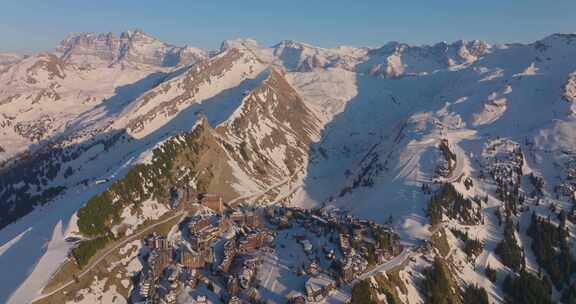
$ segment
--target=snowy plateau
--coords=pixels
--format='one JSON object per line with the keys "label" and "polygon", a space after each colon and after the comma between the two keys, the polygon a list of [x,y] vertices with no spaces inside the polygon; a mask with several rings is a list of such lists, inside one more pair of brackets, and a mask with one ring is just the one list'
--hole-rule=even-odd
{"label": "snowy plateau", "polygon": [[[343,46],[328,49],[288,40],[267,48],[252,39],[226,40],[217,51],[165,43],[138,29],[120,34],[71,33],[52,52],[29,55],[0,53],[0,303],[287,303],[498,303],[576,303],[576,34],[554,34],[529,44],[489,44],[479,40],[416,46],[393,41],[377,48]],[[199,220],[219,231],[213,241],[214,265],[192,273],[180,270],[204,239],[195,235]],[[163,276],[153,272],[164,254],[147,241],[159,235],[176,260]],[[220,268],[230,250],[233,254],[230,274]],[[257,239],[258,254],[248,255],[252,238]],[[175,279],[172,272],[197,278]],[[348,279],[348,265],[354,269]],[[260,224],[250,222],[255,215]]]}

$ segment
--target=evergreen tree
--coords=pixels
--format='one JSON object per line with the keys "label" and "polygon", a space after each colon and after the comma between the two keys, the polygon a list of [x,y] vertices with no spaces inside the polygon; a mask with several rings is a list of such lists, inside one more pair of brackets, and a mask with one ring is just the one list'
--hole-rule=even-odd
{"label": "evergreen tree", "polygon": [[494,252],[501,257],[503,264],[507,266],[516,272],[520,271],[524,266],[525,263],[522,250],[518,244],[515,235],[515,231],[514,224],[510,216],[507,216],[504,227],[504,237],[502,241],[498,244]]}
{"label": "evergreen tree", "polygon": [[444,214],[450,218],[459,220],[465,224],[478,224],[481,220],[481,215],[478,207],[475,211],[474,205],[478,204],[471,200],[463,197],[463,195],[456,190],[452,184],[448,183],[442,185],[442,186],[434,196],[430,200],[427,207],[427,214],[430,219],[432,225],[436,225],[440,223]]}
{"label": "evergreen tree", "polygon": [[474,285],[467,285],[463,293],[463,303],[468,304],[489,304],[489,300],[488,295],[485,289],[481,287]]}
{"label": "evergreen tree", "polygon": [[372,293],[371,289],[370,284],[367,280],[363,280],[357,284],[353,286],[350,304],[374,304],[378,303],[372,298]]}
{"label": "evergreen tree", "polygon": [[522,269],[519,276],[513,274],[506,277],[503,286],[504,291],[508,294],[509,298],[511,304],[552,304],[553,302],[551,298],[551,288],[550,284],[529,273]]}
{"label": "evergreen tree", "polygon": [[458,293],[458,289],[447,264],[445,264],[443,260],[437,257],[432,266],[424,271],[425,278],[424,283],[425,299],[425,303],[432,304],[457,304],[461,303],[460,294]]}
{"label": "evergreen tree", "polygon": [[560,289],[564,286],[569,285],[569,279],[574,270],[574,262],[567,239],[568,235],[566,228],[566,221],[561,219],[560,224],[556,226],[547,219],[539,218],[533,211],[530,225],[528,231],[528,235],[532,237],[532,249],[536,256],[538,263],[546,270],[555,286]]}
{"label": "evergreen tree", "polygon": [[569,287],[565,288],[562,294],[562,303],[567,304],[576,304],[576,282],[573,282]]}
{"label": "evergreen tree", "polygon": [[496,270],[495,270],[489,265],[488,264],[485,270],[485,273],[489,280],[494,283],[497,279],[497,274]]}

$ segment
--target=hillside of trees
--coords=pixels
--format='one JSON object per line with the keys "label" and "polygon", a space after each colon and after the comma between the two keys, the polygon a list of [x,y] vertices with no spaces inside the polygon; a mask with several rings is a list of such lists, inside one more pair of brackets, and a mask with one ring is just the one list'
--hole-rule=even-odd
{"label": "hillside of trees", "polygon": [[463,303],[468,304],[489,304],[489,301],[488,294],[484,288],[474,285],[467,285],[462,294],[463,299]]}
{"label": "hillside of trees", "polygon": [[512,304],[550,304],[554,303],[551,298],[551,287],[549,283],[524,270],[522,270],[519,275],[513,274],[507,276],[503,284],[503,290],[507,293],[509,302]]}
{"label": "hillside of trees", "polygon": [[560,289],[565,286],[569,285],[569,280],[571,275],[574,271],[574,260],[570,251],[570,247],[567,240],[568,234],[566,226],[566,217],[561,217],[560,225],[556,226],[547,219],[540,218],[534,213],[532,213],[531,223],[528,230],[528,235],[532,237],[532,245],[531,247],[535,254],[538,262],[541,267],[546,270],[555,286]]}
{"label": "hillside of trees", "polygon": [[515,236],[515,226],[512,219],[508,215],[505,220],[504,229],[504,236],[502,240],[498,244],[495,250],[495,252],[500,258],[503,264],[507,266],[514,271],[517,272],[524,268],[525,264],[524,255],[521,247],[519,246]]}
{"label": "hillside of trees", "polygon": [[71,176],[75,172],[65,163],[78,159],[86,151],[99,144],[106,150],[120,140],[125,140],[123,132],[116,132],[97,135],[91,142],[76,145],[62,146],[55,143],[50,145],[49,149],[42,149],[33,153],[25,153],[19,158],[8,164],[0,164],[0,207],[4,210],[0,214],[0,229],[32,211],[36,207],[47,203],[65,191],[66,186],[53,182],[61,176],[65,179]]}
{"label": "hillside of trees", "polygon": [[373,295],[370,284],[368,280],[363,280],[357,284],[353,286],[350,304],[375,304],[377,303]]}
{"label": "hillside of trees", "polygon": [[463,303],[459,291],[459,289],[453,277],[448,265],[440,258],[436,257],[432,266],[424,271],[425,278],[423,284],[424,295],[425,303],[432,304],[459,304]]}
{"label": "hillside of trees", "polygon": [[432,197],[428,203],[427,214],[430,219],[432,226],[441,223],[443,214],[444,214],[450,218],[455,219],[466,225],[471,225],[480,223],[482,219],[480,208],[477,208],[477,203],[469,199],[463,197],[463,195],[456,190],[453,185],[449,183],[445,183],[441,187]]}
{"label": "hillside of trees", "polygon": [[[125,207],[132,205],[137,206],[149,199],[155,199],[160,202],[168,203],[170,196],[170,189],[178,183],[188,182],[192,177],[186,176],[176,176],[175,161],[181,158],[191,173],[195,173],[199,156],[205,147],[207,134],[205,131],[208,127],[207,122],[196,126],[192,132],[181,134],[174,137],[153,150],[152,163],[135,165],[124,177],[116,182],[106,191],[90,199],[78,212],[78,226],[81,233],[92,239],[99,239],[98,246],[91,244],[87,241],[81,243],[73,252],[78,262],[88,260],[97,251],[92,249],[105,246],[106,242],[115,238],[110,229],[121,221],[121,214]],[[207,182],[201,178],[197,180],[197,185],[206,184]]]}

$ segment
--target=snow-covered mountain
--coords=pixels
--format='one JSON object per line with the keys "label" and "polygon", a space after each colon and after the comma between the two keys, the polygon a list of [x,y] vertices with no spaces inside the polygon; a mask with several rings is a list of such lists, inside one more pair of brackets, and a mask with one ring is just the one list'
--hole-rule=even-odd
{"label": "snow-covered mountain", "polygon": [[160,41],[140,30],[123,32],[118,38],[114,33],[99,34],[89,33],[71,34],[61,42],[56,48],[56,52],[61,54],[61,57],[64,61],[78,65],[81,68],[88,68],[100,65],[112,65],[117,64],[132,65],[139,64],[159,66],[175,66],[185,64],[189,64],[207,58],[207,52],[201,49],[185,46],[182,47],[170,45]]}
{"label": "snow-covered mountain", "polygon": [[[163,206],[171,186],[186,184],[197,190],[220,193],[228,203],[280,203],[305,207],[338,206],[359,216],[383,223],[390,221],[408,246],[419,246],[424,239],[432,245],[418,254],[401,271],[403,303],[422,303],[428,297],[421,282],[434,256],[443,256],[462,291],[471,283],[486,289],[491,302],[500,303],[512,295],[503,282],[506,275],[519,272],[497,248],[510,236],[519,244],[528,272],[542,272],[553,281],[559,276],[553,272],[558,257],[544,257],[532,237],[537,234],[531,211],[560,227],[559,213],[568,214],[567,241],[573,249],[572,202],[576,200],[576,59],[576,35],[555,34],[530,44],[491,45],[477,40],[421,46],[392,42],[378,48],[321,48],[294,41],[284,41],[268,48],[251,39],[226,40],[216,52],[164,43],[141,31],[129,31],[119,35],[86,33],[70,35],[58,45],[55,52],[26,56],[0,54],[0,204],[5,211],[0,216],[0,265],[10,268],[13,277],[0,276],[0,301],[28,302],[45,286],[73,244],[64,239],[78,233],[76,211],[99,192],[121,197],[115,218],[132,232],[146,219],[134,219],[129,201],[143,200],[110,188],[138,174],[140,186],[134,193],[154,194],[154,203]],[[484,249],[472,256],[468,252],[469,238],[481,240]],[[569,290],[569,281],[551,287],[556,300]],[[487,280],[486,268],[498,270],[497,281]],[[461,196],[442,204],[442,195],[453,195],[452,188]],[[512,234],[500,223],[509,221],[519,228]],[[150,214],[152,220],[166,212]]]}

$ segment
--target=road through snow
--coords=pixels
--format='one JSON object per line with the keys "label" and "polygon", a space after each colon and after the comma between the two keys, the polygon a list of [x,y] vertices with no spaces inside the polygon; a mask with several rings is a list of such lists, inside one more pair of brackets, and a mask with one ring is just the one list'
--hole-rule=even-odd
{"label": "road through snow", "polygon": [[[97,265],[109,255],[116,250],[127,243],[132,241],[139,237],[143,234],[147,232],[151,229],[170,221],[180,216],[183,218],[187,214],[181,211],[163,221],[157,223],[148,227],[142,231],[139,232],[127,238],[123,241],[115,245],[94,261],[90,265],[77,275],[77,278],[80,278],[88,273]],[[75,283],[75,279],[73,279],[56,289],[50,292],[51,293],[44,294],[34,299],[32,302],[35,302],[44,299],[53,295],[61,291],[67,287]]]}
{"label": "road through snow", "polygon": [[360,281],[375,275],[375,274],[387,271],[395,267],[400,265],[406,261],[410,257],[412,253],[411,249],[406,247],[400,254],[392,259],[381,264],[377,266],[371,270],[361,275],[353,281],[352,286]]}

